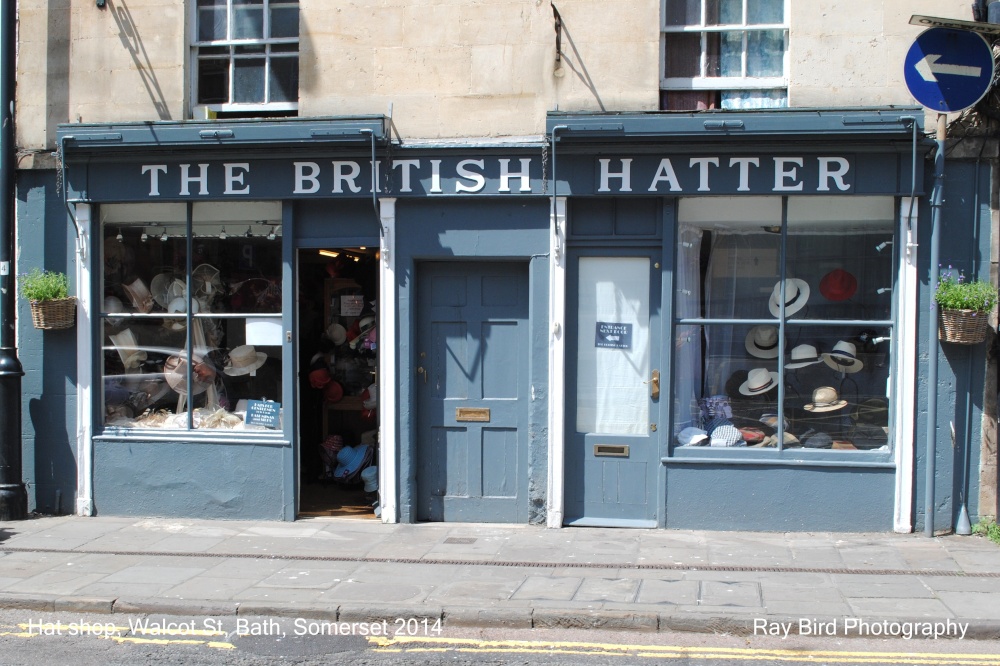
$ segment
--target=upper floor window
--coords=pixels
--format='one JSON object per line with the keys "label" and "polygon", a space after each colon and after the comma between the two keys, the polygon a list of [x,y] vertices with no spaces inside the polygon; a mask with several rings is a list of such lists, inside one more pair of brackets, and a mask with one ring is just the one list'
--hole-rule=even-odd
{"label": "upper floor window", "polygon": [[661,108],[668,110],[766,108],[787,106],[788,0],[663,0],[661,36],[663,60],[661,75]]}
{"label": "upper floor window", "polygon": [[194,96],[197,104],[222,115],[249,115],[258,112],[293,112],[297,109],[299,74],[299,4],[297,0],[197,0],[192,55],[195,66]]}

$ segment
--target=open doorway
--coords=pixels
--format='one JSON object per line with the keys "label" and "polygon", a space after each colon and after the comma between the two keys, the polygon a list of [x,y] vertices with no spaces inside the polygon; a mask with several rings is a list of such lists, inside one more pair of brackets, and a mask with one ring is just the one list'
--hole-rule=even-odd
{"label": "open doorway", "polygon": [[299,468],[299,495],[298,516],[336,516],[378,519],[378,467],[379,463],[377,310],[378,279],[377,248],[359,247],[317,248],[298,251],[299,434],[297,439]]}

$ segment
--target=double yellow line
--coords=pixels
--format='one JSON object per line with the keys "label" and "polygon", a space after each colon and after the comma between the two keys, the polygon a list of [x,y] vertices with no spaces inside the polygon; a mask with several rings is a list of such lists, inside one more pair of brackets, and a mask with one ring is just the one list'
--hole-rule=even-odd
{"label": "double yellow line", "polygon": [[202,645],[213,648],[224,649],[235,649],[235,645],[226,641],[208,640],[215,637],[225,637],[225,632],[206,630],[187,630],[183,631],[153,630],[137,632],[156,637],[152,638],[123,634],[134,633],[130,626],[111,626],[106,624],[50,623],[35,624],[19,623],[14,631],[0,630],[0,636],[8,636],[24,638],[33,638],[39,636],[90,636],[108,639],[120,643],[164,645],[171,644]]}
{"label": "double yellow line", "polygon": [[867,652],[816,650],[781,650],[761,648],[725,648],[599,643],[544,641],[459,639],[429,637],[367,637],[376,652],[413,653],[439,653],[448,652],[475,653],[534,654],[586,656],[620,656],[634,658],[667,659],[721,659],[755,661],[788,661],[804,663],[885,664],[915,664],[931,666],[980,666],[1000,664],[1000,654]]}

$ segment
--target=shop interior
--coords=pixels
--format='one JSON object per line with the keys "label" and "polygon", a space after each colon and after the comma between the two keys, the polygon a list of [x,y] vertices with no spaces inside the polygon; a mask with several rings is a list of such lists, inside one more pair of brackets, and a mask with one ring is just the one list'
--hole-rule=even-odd
{"label": "shop interior", "polygon": [[377,337],[378,249],[364,246],[302,249],[298,253],[297,311],[299,338],[299,516],[329,516],[379,519],[378,488],[379,440],[378,434]]}

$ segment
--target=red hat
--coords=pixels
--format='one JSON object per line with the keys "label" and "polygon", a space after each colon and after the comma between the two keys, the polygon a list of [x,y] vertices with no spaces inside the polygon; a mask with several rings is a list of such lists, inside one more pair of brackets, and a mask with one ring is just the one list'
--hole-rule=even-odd
{"label": "red hat", "polygon": [[819,287],[821,295],[828,300],[833,301],[842,301],[848,299],[856,292],[857,286],[857,279],[850,273],[841,269],[835,269],[824,276],[821,280]]}
{"label": "red hat", "polygon": [[360,417],[366,422],[372,423],[376,421],[376,409],[372,408],[363,408],[360,413]]}
{"label": "red hat", "polygon": [[309,382],[312,387],[318,389],[322,389],[330,383],[332,379],[329,372],[326,368],[321,368],[310,371],[309,375]]}
{"label": "red hat", "polygon": [[339,382],[335,381],[330,381],[323,389],[325,401],[329,403],[337,403],[343,398],[344,392],[343,388]]}

